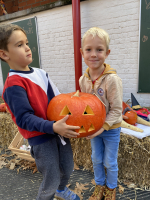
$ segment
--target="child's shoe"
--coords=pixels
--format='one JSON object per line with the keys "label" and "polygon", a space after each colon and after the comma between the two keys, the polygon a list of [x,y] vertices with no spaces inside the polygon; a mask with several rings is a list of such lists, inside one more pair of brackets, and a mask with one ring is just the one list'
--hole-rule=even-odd
{"label": "child's shoe", "polygon": [[102,199],[104,195],[103,194],[106,186],[104,186],[96,185],[94,192],[90,198],[88,199],[91,200],[101,200]]}
{"label": "child's shoe", "polygon": [[70,188],[65,187],[64,191],[58,192],[56,190],[55,194],[55,198],[59,199],[60,200],[80,200],[79,196],[69,189]]}
{"label": "child's shoe", "polygon": [[107,188],[106,188],[104,192],[104,196],[105,196],[104,200],[115,200],[116,198],[116,188],[112,190],[112,191]]}

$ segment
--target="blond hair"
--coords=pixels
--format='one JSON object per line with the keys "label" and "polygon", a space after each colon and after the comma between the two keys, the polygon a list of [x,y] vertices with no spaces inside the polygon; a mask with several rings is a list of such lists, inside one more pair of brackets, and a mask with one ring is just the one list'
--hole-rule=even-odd
{"label": "blond hair", "polygon": [[109,48],[110,39],[108,34],[105,30],[98,27],[93,27],[91,28],[87,31],[85,33],[83,36],[82,41],[82,46],[83,48],[84,41],[87,36],[92,35],[94,39],[95,36],[97,36],[106,42],[107,51]]}

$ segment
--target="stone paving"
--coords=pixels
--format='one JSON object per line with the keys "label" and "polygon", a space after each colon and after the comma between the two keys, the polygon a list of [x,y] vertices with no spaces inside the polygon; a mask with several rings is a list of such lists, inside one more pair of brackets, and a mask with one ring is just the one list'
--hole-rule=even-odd
{"label": "stone paving", "polygon": [[[11,170],[7,168],[4,168],[0,169],[0,200],[35,200],[38,190],[40,184],[42,180],[42,177],[40,173],[37,173],[33,174],[31,170],[21,170],[18,174],[16,169],[12,170]],[[69,189],[74,189],[76,184],[76,182],[84,184],[88,184],[86,187],[90,188],[88,190],[84,190],[83,196],[83,200],[88,200],[89,196],[93,193],[94,189],[94,187],[92,183],[91,182],[93,178],[93,173],[88,171],[85,171],[81,169],[82,170],[75,170],[71,176],[69,183],[71,184]],[[123,185],[123,184],[121,185],[126,188],[123,194],[119,194],[118,189],[117,187],[117,191],[116,200],[150,200],[150,191],[146,191],[130,189]]]}

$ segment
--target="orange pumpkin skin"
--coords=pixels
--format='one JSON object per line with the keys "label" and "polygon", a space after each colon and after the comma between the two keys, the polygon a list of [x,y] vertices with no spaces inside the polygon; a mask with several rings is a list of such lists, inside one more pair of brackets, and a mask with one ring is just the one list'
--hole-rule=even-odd
{"label": "orange pumpkin skin", "polygon": [[1,103],[0,106],[0,112],[6,112],[6,104],[5,103]]}
{"label": "orange pumpkin skin", "polygon": [[127,111],[125,114],[126,117],[127,115],[128,119],[125,119],[123,120],[130,124],[132,125],[136,125],[135,124],[137,121],[137,113],[135,111],[131,110],[132,111]]}
{"label": "orange pumpkin skin", "polygon": [[129,107],[132,111],[132,109],[129,105],[124,102],[122,104],[123,111],[122,109],[122,113],[126,107]]}
{"label": "orange pumpkin skin", "polygon": [[85,137],[93,134],[99,130],[103,125],[105,121],[106,117],[106,114],[105,107],[101,101],[95,95],[79,92],[79,97],[77,96],[72,96],[76,93],[74,91],[73,93],[61,94],[58,95],[53,98],[50,102],[47,109],[47,116],[48,120],[53,121],[57,121],[63,118],[68,114],[69,118],[67,119],[66,124],[76,126],[80,126],[80,129],[75,131],[81,134],[78,136],[78,138]]}
{"label": "orange pumpkin skin", "polygon": [[[137,121],[137,114],[129,105],[124,102],[123,101],[122,108],[123,106],[123,110],[122,113],[127,106],[130,110],[131,111],[127,111],[123,116],[123,120],[132,125],[136,125],[135,124]],[[129,119],[124,119],[124,116],[127,116],[128,118]]]}

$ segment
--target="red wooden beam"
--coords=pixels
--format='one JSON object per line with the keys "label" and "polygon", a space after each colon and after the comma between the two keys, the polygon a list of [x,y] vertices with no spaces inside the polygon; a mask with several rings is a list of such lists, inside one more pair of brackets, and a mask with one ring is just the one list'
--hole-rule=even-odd
{"label": "red wooden beam", "polygon": [[82,58],[80,53],[81,43],[81,28],[80,11],[80,0],[72,0],[72,8],[73,24],[73,29],[74,45],[74,54],[75,70],[75,78],[76,90],[79,90],[80,89],[79,84],[79,79],[82,74]]}

